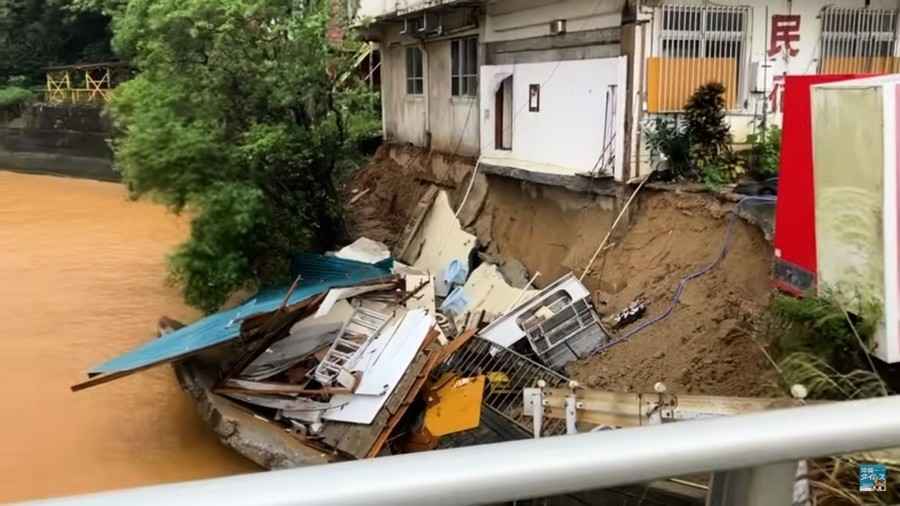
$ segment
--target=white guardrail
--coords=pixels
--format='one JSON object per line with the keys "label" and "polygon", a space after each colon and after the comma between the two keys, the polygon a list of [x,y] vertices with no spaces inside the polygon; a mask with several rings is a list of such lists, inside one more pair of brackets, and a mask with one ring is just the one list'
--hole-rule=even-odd
{"label": "white guardrail", "polygon": [[141,488],[50,500],[34,504],[95,506],[141,505],[190,506],[213,504],[217,506],[356,505],[420,505],[481,504],[599,489],[701,472],[758,468],[767,464],[796,461],[800,459],[887,448],[900,447],[900,396],[818,405],[723,418],[434,451],[319,466]]}

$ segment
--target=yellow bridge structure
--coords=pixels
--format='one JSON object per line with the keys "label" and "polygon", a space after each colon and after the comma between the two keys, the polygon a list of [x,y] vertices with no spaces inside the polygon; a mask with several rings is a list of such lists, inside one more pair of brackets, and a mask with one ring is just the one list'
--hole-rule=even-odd
{"label": "yellow bridge structure", "polygon": [[44,68],[46,72],[45,101],[49,103],[67,103],[101,105],[107,102],[111,93],[116,86],[130,77],[132,71],[126,62],[105,62],[103,63],[81,64]]}

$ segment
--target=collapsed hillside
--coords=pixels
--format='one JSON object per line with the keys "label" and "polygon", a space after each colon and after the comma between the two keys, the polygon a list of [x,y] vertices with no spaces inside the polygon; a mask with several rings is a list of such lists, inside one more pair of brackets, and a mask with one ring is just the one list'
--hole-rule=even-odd
{"label": "collapsed hillside", "polygon": [[[608,390],[652,391],[655,382],[664,382],[671,391],[736,396],[779,396],[775,373],[749,331],[769,300],[772,249],[758,228],[736,218],[727,255],[714,270],[688,284],[675,311],[669,317],[607,351],[571,365],[565,373],[589,386]],[[630,223],[617,232],[584,281],[593,294],[597,310],[605,315],[615,314],[639,298],[647,304],[647,313],[637,325],[666,311],[679,280],[713,261],[723,248],[732,205],[709,195],[644,190],[631,212]],[[617,210],[612,197],[585,194],[493,176],[480,176],[469,199],[478,199],[475,213],[462,222],[478,238],[482,251],[496,258],[520,260],[530,275],[540,272],[536,285],[542,287],[568,271],[580,274],[608,230]],[[394,244],[429,185],[437,184],[449,190],[455,207],[462,199],[473,163],[467,160],[452,160],[406,148],[382,149],[369,165],[358,172],[345,188],[348,206],[348,224],[351,234]]]}

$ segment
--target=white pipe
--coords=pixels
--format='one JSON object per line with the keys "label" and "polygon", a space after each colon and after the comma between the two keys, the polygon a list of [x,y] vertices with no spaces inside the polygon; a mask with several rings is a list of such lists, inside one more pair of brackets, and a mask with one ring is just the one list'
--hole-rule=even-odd
{"label": "white pipe", "polygon": [[431,148],[431,141],[430,90],[430,56],[428,50],[424,41],[419,41],[419,47],[423,56],[423,82],[424,104],[424,121],[425,141],[427,150]]}
{"label": "white pipe", "polygon": [[703,472],[751,468],[765,464],[900,446],[900,396],[820,405],[723,418],[434,451],[374,459],[143,488],[46,501],[42,504],[93,506],[145,505],[190,506],[213,503],[217,506],[360,505],[447,505],[491,503],[611,487]]}
{"label": "white pipe", "polygon": [[[475,180],[478,174],[478,170],[481,162],[481,157],[479,156],[476,162],[466,191],[456,211],[455,216],[459,216],[467,200],[474,185]],[[464,132],[460,132],[460,136],[464,135]],[[470,104],[471,109],[472,104]]]}

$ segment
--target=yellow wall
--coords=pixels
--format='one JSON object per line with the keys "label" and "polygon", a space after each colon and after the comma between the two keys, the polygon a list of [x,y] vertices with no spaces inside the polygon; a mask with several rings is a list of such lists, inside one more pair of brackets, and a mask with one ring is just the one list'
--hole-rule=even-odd
{"label": "yellow wall", "polygon": [[729,110],[736,108],[737,96],[737,60],[729,58],[665,58],[653,57],[647,59],[648,79],[648,112],[669,112],[682,110],[690,97],[697,88],[710,82],[721,82],[726,88],[726,105]]}

